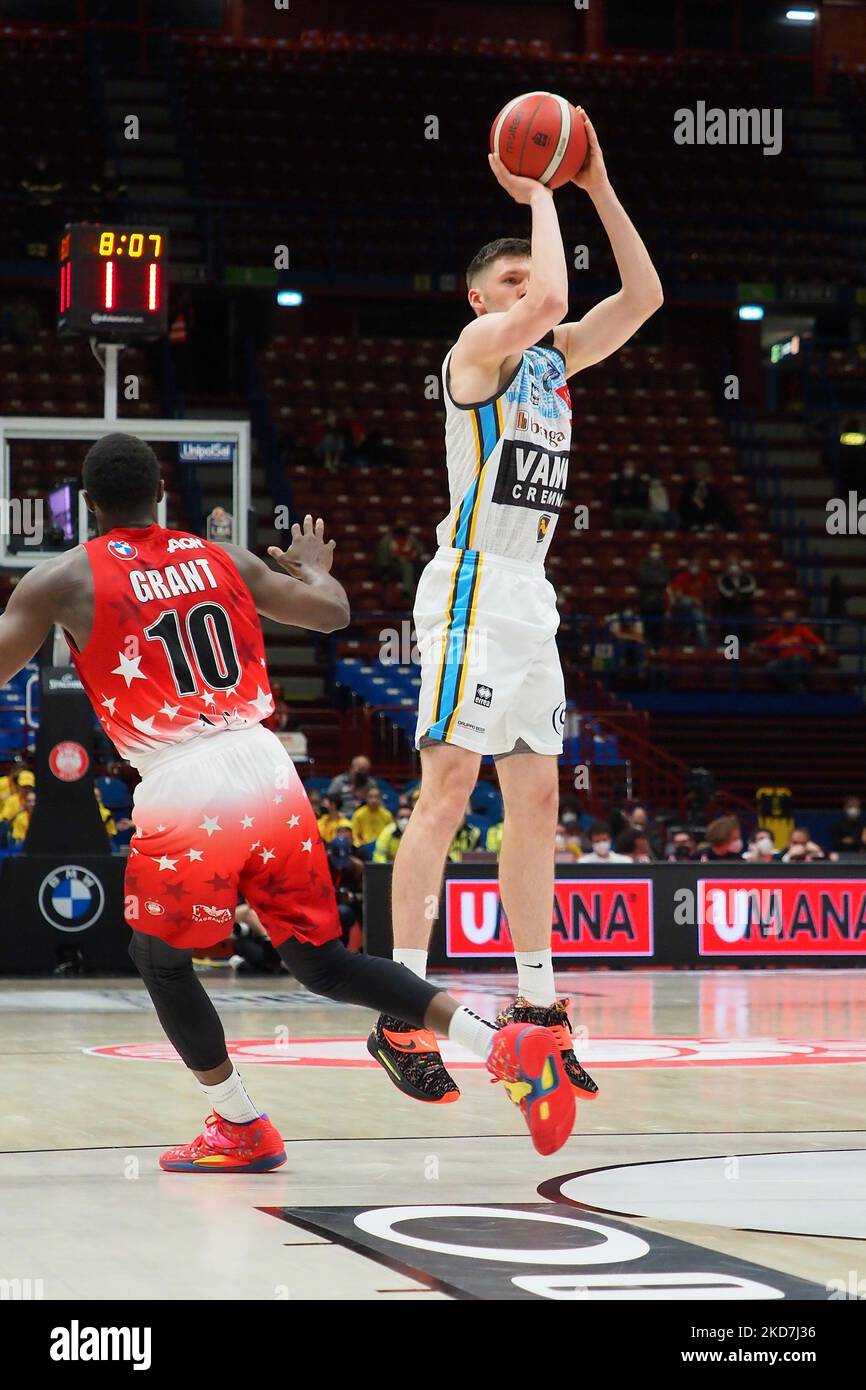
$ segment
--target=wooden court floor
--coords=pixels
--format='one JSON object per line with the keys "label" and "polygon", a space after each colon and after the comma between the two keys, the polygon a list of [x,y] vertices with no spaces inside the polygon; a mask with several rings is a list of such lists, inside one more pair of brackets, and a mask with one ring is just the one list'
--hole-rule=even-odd
{"label": "wooden court floor", "polygon": [[[399,1095],[363,1050],[370,1014],[312,998],[287,979],[237,979],[216,971],[204,978],[220,1009],[233,1055],[258,1106],[271,1115],[285,1136],[289,1162],[271,1175],[165,1175],[156,1165],[160,1149],[194,1137],[205,1115],[197,1087],[168,1048],[144,991],[134,980],[0,981],[0,1040],[4,1077],[0,1105],[0,1278],[47,1299],[484,1299],[812,1298],[866,1296],[866,972],[854,970],[745,972],[573,971],[557,976],[582,1035],[578,1053],[602,1088],[596,1101],[579,1104],[575,1133],[562,1151],[547,1159],[534,1153],[518,1114],[469,1055],[443,1045],[463,1094],[457,1105],[426,1107]],[[462,1001],[490,1017],[512,990],[509,974],[447,976]]]}

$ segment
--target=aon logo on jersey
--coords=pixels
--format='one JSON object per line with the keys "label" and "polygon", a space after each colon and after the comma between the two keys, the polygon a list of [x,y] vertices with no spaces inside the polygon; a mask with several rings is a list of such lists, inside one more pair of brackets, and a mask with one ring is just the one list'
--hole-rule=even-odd
{"label": "aon logo on jersey", "polygon": [[168,553],[172,553],[178,550],[189,550],[199,548],[203,548],[203,540],[191,537],[181,537],[179,538],[171,538],[167,544],[167,549]]}

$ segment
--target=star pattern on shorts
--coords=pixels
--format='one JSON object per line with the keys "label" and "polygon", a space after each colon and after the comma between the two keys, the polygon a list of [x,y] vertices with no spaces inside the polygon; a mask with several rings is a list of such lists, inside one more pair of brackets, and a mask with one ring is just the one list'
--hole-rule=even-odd
{"label": "star pattern on shorts", "polygon": [[203,859],[203,852],[196,849],[191,849],[185,853],[190,860],[190,862],[201,862]]}
{"label": "star pattern on shorts", "polygon": [[307,840],[303,841],[301,847],[303,852],[312,852],[312,840],[308,838]]}
{"label": "star pattern on shorts", "polygon": [[159,711],[159,713],[165,716],[171,721],[173,721],[179,712],[181,706],[172,706],[166,700]]}
{"label": "star pattern on shorts", "polygon": [[177,859],[172,859],[166,856],[162,856],[157,860],[159,871],[176,871]]}
{"label": "star pattern on shorts", "polygon": [[296,827],[300,822],[300,818],[297,814],[293,814],[289,820],[285,823],[291,828]]}
{"label": "star pattern on shorts", "polygon": [[100,703],[108,709],[109,714],[113,717],[115,716],[115,709],[117,697],[103,697]]}
{"label": "star pattern on shorts", "polygon": [[207,832],[209,838],[217,831],[221,831],[222,827],[219,824],[219,820],[218,816],[211,817],[205,814],[203,822],[198,828]]}
{"label": "star pattern on shorts", "polygon": [[254,822],[254,818],[246,814],[241,821],[241,828],[246,829],[251,828]]}
{"label": "star pattern on shorts", "polygon": [[208,886],[213,888],[214,892],[225,890],[231,886],[231,880],[230,876],[222,876],[215,873],[211,880],[204,881]]}
{"label": "star pattern on shorts", "polygon": [[274,850],[263,849],[260,851],[263,864],[267,863],[270,859],[275,859],[276,855]]}
{"label": "star pattern on shorts", "polygon": [[167,898],[172,898],[178,903],[186,894],[186,889],[180,881],[166,885],[162,890],[163,896]]}

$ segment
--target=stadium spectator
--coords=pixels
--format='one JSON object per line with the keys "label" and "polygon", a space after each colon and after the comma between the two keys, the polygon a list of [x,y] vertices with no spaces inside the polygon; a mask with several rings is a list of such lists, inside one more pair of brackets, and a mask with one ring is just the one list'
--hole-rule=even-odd
{"label": "stadium spectator", "polygon": [[352,832],[352,824],[350,819],[343,814],[342,803],[342,796],[338,793],[327,793],[323,799],[323,813],[316,819],[322,840],[328,845],[338,832],[342,831]]}
{"label": "stadium spectator", "polygon": [[49,167],[49,161],[44,154],[36,154],[30,168],[18,184],[25,201],[24,216],[25,240],[24,253],[29,258],[45,259],[56,255],[57,234],[60,228],[60,220],[56,210],[58,200],[64,188],[64,182],[59,173]]}
{"label": "stadium spectator", "polygon": [[319,788],[308,788],[306,791],[309,800],[317,819],[323,814],[323,803],[322,794]]}
{"label": "stadium spectator", "polygon": [[666,593],[670,578],[670,573],[663,557],[661,547],[657,542],[653,542],[640,564],[637,576],[639,593],[638,606],[647,640],[651,646],[657,646],[661,639],[661,631],[666,609]]}
{"label": "stadium spectator", "polygon": [[356,848],[376,841],[384,828],[393,822],[394,818],[391,813],[383,803],[380,789],[376,786],[368,786],[365,792],[364,801],[353,814],[351,818],[351,827],[353,843]]}
{"label": "stadium spectator", "polygon": [[9,790],[0,809],[0,819],[11,823],[24,808],[24,799],[26,791],[33,788],[35,784],[35,778],[33,772],[27,768],[19,765],[10,770],[9,781]]}
{"label": "stadium spectator", "polygon": [[110,224],[125,220],[120,216],[127,191],[127,186],[123,179],[116,161],[108,157],[104,162],[99,178],[92,180],[89,191],[94,195],[93,220]]}
{"label": "stadium spectator", "polygon": [[653,862],[653,856],[647,835],[638,828],[630,827],[622,832],[614,842],[615,851],[617,856],[622,856],[627,862],[642,863]]}
{"label": "stadium spectator", "polygon": [[398,807],[396,819],[390,824],[385,827],[376,839],[373,857],[373,863],[392,863],[397,854],[402,836],[409,822],[412,810],[411,806]]}
{"label": "stadium spectator", "polygon": [[254,909],[245,901],[236,906],[232,939],[235,953],[229,959],[229,966],[239,974],[279,974],[285,969],[279,955],[271,943],[267,932]]}
{"label": "stadium spectator", "polygon": [[17,845],[21,845],[26,837],[35,804],[36,796],[35,788],[28,787],[22,791],[21,804],[21,809],[17,812],[12,820],[10,833],[12,841]]}
{"label": "stadium spectator", "polygon": [[469,804],[464,814],[464,818],[455,835],[448,851],[448,861],[456,863],[461,862],[464,853],[479,848],[481,832],[479,827],[468,823],[467,817],[470,813]]}
{"label": "stadium spectator", "polygon": [[757,586],[753,575],[744,568],[739,552],[735,551],[728,556],[725,568],[717,579],[719,598],[718,610],[722,623],[723,636],[734,635],[742,641],[750,638],[750,623],[753,616],[754,598]]}
{"label": "stadium spectator", "polygon": [[773,659],[768,662],[766,669],[771,674],[774,683],[780,690],[793,691],[806,689],[808,675],[816,655],[823,655],[827,649],[819,636],[807,625],[799,621],[796,608],[789,606],[782,611],[780,624],[766,637],[754,643],[755,647],[772,655]]}
{"label": "stadium spectator", "polygon": [[700,862],[743,861],[743,842],[740,824],[736,816],[721,816],[710,823],[707,829],[707,849],[700,857]]}
{"label": "stadium spectator", "polygon": [[791,833],[787,850],[780,857],[783,863],[816,862],[826,859],[825,851],[812,839],[807,827],[796,827]]}
{"label": "stadium spectator", "polygon": [[338,428],[335,411],[331,410],[326,413],[324,422],[317,432],[318,436],[314,441],[313,451],[318,461],[322,463],[326,471],[330,473],[336,472],[343,458],[346,448],[346,439],[343,431]]}
{"label": "stadium spectator", "polygon": [[579,843],[569,836],[565,826],[561,822],[556,826],[555,839],[555,862],[574,863],[582,857]]}
{"label": "stadium spectator", "polygon": [[610,830],[604,822],[596,821],[590,829],[591,851],[582,857],[581,864],[594,863],[602,864],[609,863],[627,863],[632,862],[628,855],[612,851]]}
{"label": "stadium spectator", "polygon": [[632,607],[628,605],[620,612],[609,615],[606,620],[607,633],[614,647],[615,668],[620,674],[642,676],[646,666],[646,643],[642,621]]}
{"label": "stadium spectator", "polygon": [[845,798],[842,817],[832,823],[829,832],[830,849],[834,854],[858,852],[862,833],[866,823],[862,811],[861,799],[856,795],[850,795]]}
{"label": "stadium spectator", "polygon": [[685,568],[680,569],[669,586],[672,621],[682,625],[702,647],[707,643],[706,615],[714,587],[711,576],[699,558],[693,557]]}
{"label": "stadium spectator", "polygon": [[377,786],[370,774],[370,759],[365,755],[356,755],[351,761],[348,771],[337,775],[332,780],[327,789],[328,794],[339,793],[342,797],[342,808],[345,815],[351,816],[361,803],[367,786]]}
{"label": "stadium spectator", "polygon": [[134,822],[128,817],[121,817],[116,820],[109,808],[104,805],[101,789],[94,785],[94,796],[98,804],[100,815],[108,837],[113,846],[116,842],[118,833],[134,829]]}
{"label": "stadium spectator", "polygon": [[502,837],[504,825],[504,821],[500,821],[489,826],[486,832],[484,847],[485,849],[498,855],[501,849]]}
{"label": "stadium spectator", "polygon": [[752,863],[769,863],[779,858],[773,838],[769,831],[759,828],[754,837],[750,840],[743,857],[744,861]]}
{"label": "stadium spectator", "polygon": [[649,494],[646,481],[638,476],[633,463],[626,463],[620,474],[614,475],[610,485],[610,500],[613,529],[644,529],[651,524],[652,518],[649,508]]}
{"label": "stadium spectator", "polygon": [[682,829],[673,830],[670,843],[667,848],[666,859],[670,862],[694,862],[698,860],[697,848],[695,838],[690,832]]}
{"label": "stadium spectator", "polygon": [[674,530],[679,528],[679,518],[676,512],[670,508],[669,495],[666,487],[659,477],[654,477],[649,480],[648,499],[650,518],[650,524],[653,529],[664,530]]}
{"label": "stadium spectator", "polygon": [[404,523],[397,522],[391,529],[384,532],[379,541],[377,551],[377,562],[380,578],[386,582],[394,580],[400,583],[408,600],[414,597],[417,579],[420,554],[417,542]]}
{"label": "stadium spectator", "polygon": [[678,511],[682,530],[721,528],[727,531],[739,530],[739,523],[728,503],[723,492],[712,482],[712,470],[708,461],[702,460],[694,465],[693,478],[684,484],[678,504]]}

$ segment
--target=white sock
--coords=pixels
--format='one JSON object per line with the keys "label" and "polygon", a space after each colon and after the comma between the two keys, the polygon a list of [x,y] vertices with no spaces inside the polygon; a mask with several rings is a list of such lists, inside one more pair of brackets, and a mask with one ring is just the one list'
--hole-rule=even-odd
{"label": "white sock", "polygon": [[518,974],[518,993],[530,1003],[538,1007],[549,1007],[554,1004],[556,996],[552,960],[552,948],[538,951],[516,952],[515,957]]}
{"label": "white sock", "polygon": [[426,973],[428,953],[426,950],[407,948],[395,948],[392,953],[393,960],[405,966],[421,979],[426,981]]}
{"label": "white sock", "polygon": [[457,1043],[486,1061],[493,1046],[497,1031],[495,1026],[461,1005],[452,1016],[448,1030],[449,1039]]}
{"label": "white sock", "polygon": [[223,1081],[214,1085],[199,1084],[210,1105],[211,1110],[230,1123],[247,1123],[258,1118],[260,1113],[254,1105],[245,1087],[241,1076],[233,1066],[229,1077]]}

